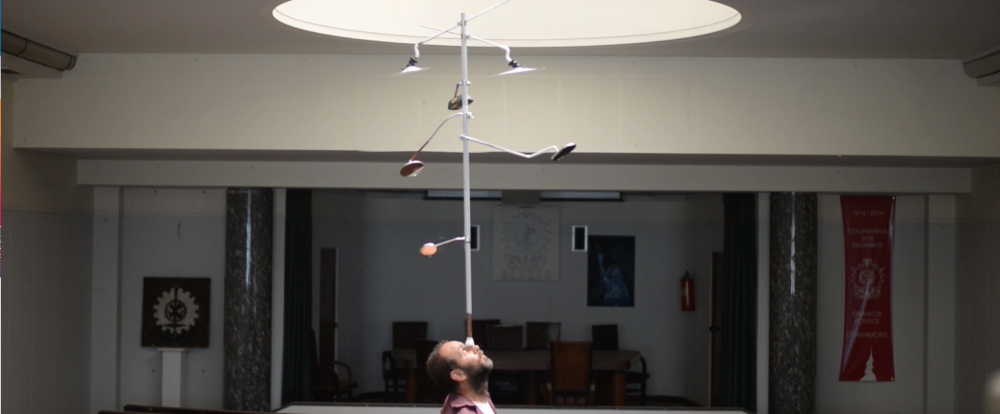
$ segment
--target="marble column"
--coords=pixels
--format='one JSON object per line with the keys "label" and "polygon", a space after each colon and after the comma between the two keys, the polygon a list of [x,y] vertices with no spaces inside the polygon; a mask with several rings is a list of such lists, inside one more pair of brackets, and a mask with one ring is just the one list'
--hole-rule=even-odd
{"label": "marble column", "polygon": [[817,209],[818,201],[816,193],[772,193],[770,197],[770,314],[769,413],[774,414],[806,414],[815,412],[815,393],[817,353]]}
{"label": "marble column", "polygon": [[247,188],[227,189],[227,211],[224,310],[224,406],[225,410],[258,411],[270,411],[271,355],[272,246],[273,214],[273,194],[271,189]]}

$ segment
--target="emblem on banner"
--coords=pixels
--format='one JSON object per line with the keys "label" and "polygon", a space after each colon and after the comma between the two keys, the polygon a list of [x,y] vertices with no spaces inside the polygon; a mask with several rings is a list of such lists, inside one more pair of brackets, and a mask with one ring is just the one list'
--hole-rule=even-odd
{"label": "emblem on banner", "polygon": [[865,258],[859,266],[851,268],[852,274],[851,280],[853,296],[858,299],[880,299],[882,291],[882,286],[885,280],[885,268],[874,264],[873,260]]}

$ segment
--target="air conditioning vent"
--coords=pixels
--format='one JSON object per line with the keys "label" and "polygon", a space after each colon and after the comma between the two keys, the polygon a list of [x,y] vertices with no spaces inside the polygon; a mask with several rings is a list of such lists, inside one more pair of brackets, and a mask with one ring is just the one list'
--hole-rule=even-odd
{"label": "air conditioning vent", "polygon": [[981,86],[1000,86],[1000,47],[998,47],[979,54],[963,61],[964,70],[967,75],[973,78],[977,79],[977,83]]}
{"label": "air conditioning vent", "polygon": [[62,52],[47,46],[40,44],[4,30],[0,30],[0,47],[4,55],[13,56],[53,69],[60,71],[66,71],[72,69],[75,65],[76,61],[76,57],[67,53]]}

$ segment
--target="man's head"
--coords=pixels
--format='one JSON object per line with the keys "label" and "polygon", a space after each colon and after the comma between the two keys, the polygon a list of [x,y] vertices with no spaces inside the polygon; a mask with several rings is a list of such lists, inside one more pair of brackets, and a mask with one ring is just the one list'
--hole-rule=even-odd
{"label": "man's head", "polygon": [[429,376],[439,387],[451,393],[457,392],[461,384],[467,384],[471,390],[481,390],[486,385],[489,374],[493,367],[493,362],[482,352],[478,346],[467,347],[462,342],[440,342],[431,353],[427,361],[427,368]]}

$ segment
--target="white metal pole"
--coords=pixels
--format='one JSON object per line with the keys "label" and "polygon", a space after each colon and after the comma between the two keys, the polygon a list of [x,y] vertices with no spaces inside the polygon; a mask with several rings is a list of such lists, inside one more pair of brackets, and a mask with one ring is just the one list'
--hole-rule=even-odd
{"label": "white metal pole", "polygon": [[[467,140],[463,140],[463,179],[464,183],[463,192],[465,251],[466,282],[467,338],[466,343],[470,345],[475,344],[472,335],[472,269],[471,246],[471,213],[470,180],[470,163],[469,144]],[[460,21],[461,31],[462,97],[463,119],[463,136],[469,136],[469,87],[468,70],[467,27],[466,15],[462,12]]]}

